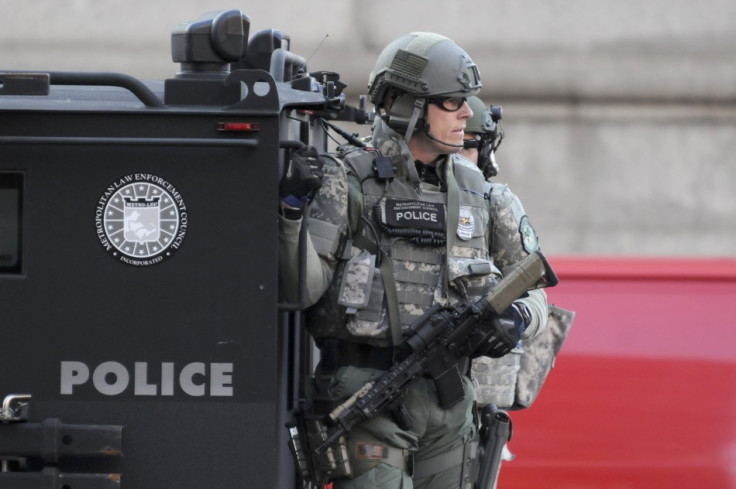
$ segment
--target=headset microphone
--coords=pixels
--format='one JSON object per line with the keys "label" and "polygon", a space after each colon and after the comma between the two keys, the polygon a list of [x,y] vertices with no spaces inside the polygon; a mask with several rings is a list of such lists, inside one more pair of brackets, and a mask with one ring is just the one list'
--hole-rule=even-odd
{"label": "headset microphone", "polygon": [[473,139],[465,139],[463,145],[464,149],[472,149],[479,148],[480,144],[479,140]]}

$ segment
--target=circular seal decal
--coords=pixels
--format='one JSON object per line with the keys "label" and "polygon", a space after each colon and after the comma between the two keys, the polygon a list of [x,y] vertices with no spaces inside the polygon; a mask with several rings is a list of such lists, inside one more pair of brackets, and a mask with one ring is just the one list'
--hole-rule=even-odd
{"label": "circular seal decal", "polygon": [[97,204],[95,224],[98,239],[106,251],[121,262],[134,266],[148,266],[160,263],[180,248],[187,230],[187,209],[182,196],[170,182],[156,175],[141,173],[137,173],[124,176],[111,183],[102,194]]}

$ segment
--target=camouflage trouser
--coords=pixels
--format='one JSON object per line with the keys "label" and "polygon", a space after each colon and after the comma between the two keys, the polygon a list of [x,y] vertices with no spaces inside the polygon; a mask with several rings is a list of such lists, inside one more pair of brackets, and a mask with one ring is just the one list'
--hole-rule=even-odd
{"label": "camouflage trouser", "polygon": [[[410,383],[403,401],[413,420],[413,426],[407,430],[400,428],[390,413],[382,413],[356,426],[349,434],[350,457],[356,476],[352,479],[341,479],[333,481],[335,489],[437,489],[457,489],[461,487],[462,457],[458,461],[457,465],[446,468],[436,473],[413,479],[409,476],[410,466],[406,471],[394,464],[388,464],[376,457],[372,459],[359,454],[371,453],[371,447],[378,447],[377,452],[387,449],[390,453],[402,455],[418,468],[425,461],[452,452],[457,452],[465,443],[476,435],[477,430],[474,413],[476,394],[472,381],[466,377],[462,377],[466,395],[464,400],[448,409],[439,408],[435,385],[431,379],[420,378]],[[343,367],[337,371],[330,384],[330,394],[337,399],[346,398],[367,382],[380,376],[383,372],[378,370],[350,367]],[[368,445],[368,451],[359,449]],[[424,464],[426,474],[426,466],[435,464]]]}

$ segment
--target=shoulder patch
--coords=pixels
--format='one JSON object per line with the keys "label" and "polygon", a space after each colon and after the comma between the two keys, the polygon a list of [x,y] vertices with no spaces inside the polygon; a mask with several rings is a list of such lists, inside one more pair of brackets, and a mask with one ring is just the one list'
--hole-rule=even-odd
{"label": "shoulder patch", "polygon": [[531,254],[539,249],[538,237],[529,220],[528,216],[524,215],[520,220],[519,229],[523,246],[526,252]]}

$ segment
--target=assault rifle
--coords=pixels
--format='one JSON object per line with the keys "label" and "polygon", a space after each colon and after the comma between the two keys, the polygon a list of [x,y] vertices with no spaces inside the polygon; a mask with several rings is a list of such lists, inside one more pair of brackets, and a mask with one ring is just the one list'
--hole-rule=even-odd
{"label": "assault rifle", "polygon": [[404,388],[417,376],[428,373],[436,383],[440,402],[443,407],[449,407],[460,401],[464,395],[460,374],[456,366],[461,358],[470,356],[473,352],[497,345],[500,332],[493,319],[504,311],[516,300],[529,290],[557,285],[558,279],[541,251],[536,251],[523,260],[491,290],[488,296],[473,304],[463,304],[452,309],[435,307],[415,322],[407,333],[406,343],[411,349],[411,353],[403,360],[397,363],[375,382],[368,382],[352,396],[329,414],[331,425],[323,441],[314,452],[321,454],[334,442],[353,428],[358,422],[369,419],[385,410],[396,408],[402,423],[410,425],[407,412],[402,416],[400,403]]}

